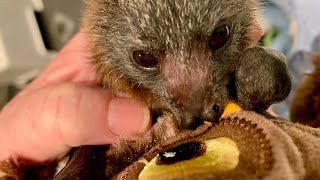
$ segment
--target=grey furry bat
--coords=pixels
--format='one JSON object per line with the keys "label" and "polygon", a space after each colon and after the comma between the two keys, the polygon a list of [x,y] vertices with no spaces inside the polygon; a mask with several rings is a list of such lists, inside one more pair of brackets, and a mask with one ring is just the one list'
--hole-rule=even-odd
{"label": "grey furry bat", "polygon": [[[92,54],[92,61],[95,65],[101,85],[130,95],[150,108],[155,115],[168,114],[180,128],[195,129],[205,121],[218,120],[224,108],[229,101],[237,101],[244,109],[257,111],[263,113],[270,104],[282,100],[289,94],[291,86],[291,79],[287,69],[284,56],[274,51],[259,47],[254,47],[261,34],[260,19],[261,2],[257,0],[197,0],[193,1],[181,0],[89,0],[86,6],[83,19],[83,27],[88,35],[89,44]],[[47,164],[36,164],[32,169],[30,166],[20,167],[12,161],[4,170],[11,178],[22,179],[37,179],[36,173],[39,168],[44,172]],[[53,173],[48,173],[49,178]],[[154,138],[159,137],[156,133]],[[24,172],[27,168],[28,173]]]}
{"label": "grey furry bat", "polygon": [[[195,128],[204,120],[210,120],[217,119],[228,101],[233,100],[237,101],[247,109],[263,108],[264,111],[269,105],[286,97],[290,91],[291,83],[283,56],[276,55],[278,59],[272,59],[274,51],[263,50],[261,49],[247,51],[253,53],[255,57],[250,57],[241,61],[239,57],[250,47],[254,45],[261,33],[260,18],[261,2],[257,0],[198,0],[194,1],[176,0],[95,0],[88,3],[84,18],[84,27],[88,33],[94,62],[97,66],[97,71],[101,84],[115,90],[127,93],[144,103],[155,112],[169,111],[174,114],[178,122],[186,128]],[[245,79],[252,79],[246,83],[235,83]],[[277,72],[272,68],[277,63]],[[247,72],[249,66],[254,73]],[[247,102],[249,97],[251,102]]]}

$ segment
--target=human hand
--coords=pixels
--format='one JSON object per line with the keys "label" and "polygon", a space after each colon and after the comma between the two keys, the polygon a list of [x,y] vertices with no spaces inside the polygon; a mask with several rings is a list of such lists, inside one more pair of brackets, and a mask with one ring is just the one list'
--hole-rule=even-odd
{"label": "human hand", "polygon": [[119,97],[110,90],[106,90],[98,86],[93,66],[89,61],[84,34],[79,32],[57,56],[55,60],[46,68],[42,74],[24,89],[1,110],[0,115],[0,160],[4,160],[10,157],[20,156],[37,161],[60,158],[64,157],[72,147],[84,145],[94,145],[111,143],[117,140],[120,136],[131,137],[147,130],[151,124],[150,111],[137,102],[125,97]]}

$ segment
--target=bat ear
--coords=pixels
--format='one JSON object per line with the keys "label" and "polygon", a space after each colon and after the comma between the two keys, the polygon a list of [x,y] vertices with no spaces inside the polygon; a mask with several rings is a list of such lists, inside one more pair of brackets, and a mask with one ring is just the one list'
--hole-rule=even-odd
{"label": "bat ear", "polygon": [[292,83],[292,79],[287,66],[286,61],[286,57],[281,52],[260,46],[258,46],[245,50],[239,60],[239,64],[235,73],[235,77],[237,97],[236,100],[248,110],[266,109],[272,104],[284,100],[289,94],[291,90]]}

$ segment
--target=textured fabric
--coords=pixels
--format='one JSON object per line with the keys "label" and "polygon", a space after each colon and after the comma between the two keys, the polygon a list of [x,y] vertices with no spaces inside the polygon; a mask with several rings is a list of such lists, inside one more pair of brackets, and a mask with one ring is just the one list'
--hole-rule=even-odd
{"label": "textured fabric", "polygon": [[[272,180],[277,179],[320,179],[320,173],[317,169],[320,165],[320,130],[306,126],[290,123],[286,121],[277,119],[271,120],[264,117],[253,112],[238,112],[232,114],[228,117],[221,119],[218,123],[210,125],[206,124],[195,131],[198,133],[183,132],[175,131],[180,133],[164,142],[154,146],[143,155],[143,160],[139,159],[133,160],[131,164],[122,169],[119,173],[109,174],[108,178],[117,179],[137,179],[144,166],[161,152],[162,152],[187,142],[202,141],[223,137],[227,137],[235,142],[240,152],[238,165],[233,169],[225,171],[218,171],[212,170],[212,173],[208,173],[182,174],[178,179],[268,179]],[[119,158],[119,162],[123,163],[123,159],[127,159],[130,157],[121,157],[116,154],[109,154],[109,157],[113,157],[113,164],[107,164],[107,169],[114,166],[119,166],[116,159]],[[132,154],[128,151],[133,151],[134,146],[126,144],[121,144],[122,148],[127,149],[127,154]],[[59,174],[66,172],[74,172],[74,167],[69,166]],[[81,180],[81,175],[87,178],[87,174],[78,172],[77,178]],[[112,149],[117,149],[120,145],[118,145],[110,148],[109,152],[118,153]],[[158,174],[165,179],[170,176],[166,174]],[[144,151],[140,143],[139,150]],[[91,162],[82,163],[82,165],[91,164]],[[85,156],[91,156],[88,154],[82,154]],[[88,174],[93,172],[84,171]]]}

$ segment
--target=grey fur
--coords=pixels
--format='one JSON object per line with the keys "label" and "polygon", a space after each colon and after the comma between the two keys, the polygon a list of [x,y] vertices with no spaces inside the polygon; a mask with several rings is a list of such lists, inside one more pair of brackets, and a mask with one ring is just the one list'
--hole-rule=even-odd
{"label": "grey fur", "polygon": [[[218,113],[212,110],[214,105],[223,108],[227,102],[233,99],[229,86],[232,81],[232,77],[239,62],[240,55],[251,44],[252,36],[258,26],[261,2],[256,0],[139,0],[88,0],[87,11],[84,18],[84,26],[89,35],[94,59],[98,69],[107,71],[100,75],[102,84],[117,90],[124,91],[124,88],[119,88],[120,82],[127,82],[134,91],[148,91],[153,95],[152,103],[146,102],[154,111],[171,111],[181,123],[191,127],[196,118],[207,119],[213,119]],[[132,51],[141,49],[146,50],[155,54],[159,60],[159,67],[152,69],[141,68],[132,61]],[[209,48],[209,39],[214,29],[222,25],[230,26],[231,35],[227,44],[219,50],[213,51]],[[144,101],[142,93],[135,93],[138,99]],[[110,74],[117,74],[117,79],[109,78]]]}

